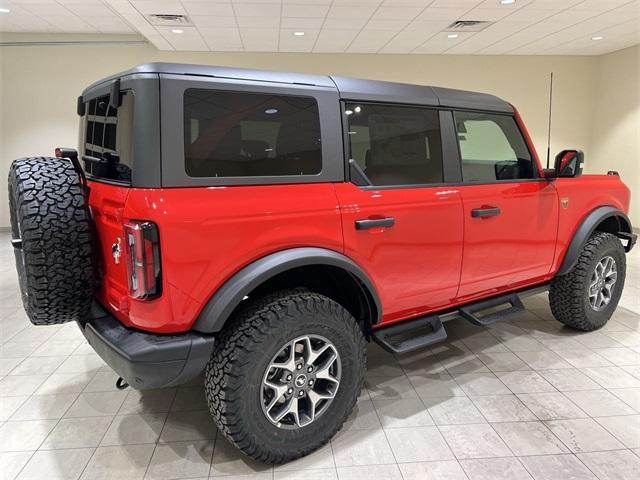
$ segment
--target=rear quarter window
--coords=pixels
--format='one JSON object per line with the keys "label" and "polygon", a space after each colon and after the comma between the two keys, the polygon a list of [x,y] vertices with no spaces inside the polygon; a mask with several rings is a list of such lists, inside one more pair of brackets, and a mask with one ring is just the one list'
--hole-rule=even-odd
{"label": "rear quarter window", "polygon": [[109,96],[98,97],[87,102],[85,117],[81,123],[81,154],[84,160],[85,172],[92,177],[130,183],[133,164],[132,132],[133,128],[134,95],[132,91],[124,91],[122,95],[122,103],[117,109],[109,105]]}
{"label": "rear quarter window", "polygon": [[184,96],[184,134],[185,170],[190,177],[262,177],[315,175],[320,173],[322,169],[320,122],[317,101],[310,97],[220,91],[208,89],[186,89]]}

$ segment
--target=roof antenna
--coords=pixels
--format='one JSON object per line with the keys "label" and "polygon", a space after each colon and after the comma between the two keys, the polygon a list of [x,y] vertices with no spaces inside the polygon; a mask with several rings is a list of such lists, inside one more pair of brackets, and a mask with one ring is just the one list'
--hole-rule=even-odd
{"label": "roof antenna", "polygon": [[546,168],[549,169],[550,157],[550,149],[551,133],[552,111],[552,105],[553,83],[553,72],[551,72],[550,75],[549,101],[549,105],[548,128],[548,140],[547,149]]}

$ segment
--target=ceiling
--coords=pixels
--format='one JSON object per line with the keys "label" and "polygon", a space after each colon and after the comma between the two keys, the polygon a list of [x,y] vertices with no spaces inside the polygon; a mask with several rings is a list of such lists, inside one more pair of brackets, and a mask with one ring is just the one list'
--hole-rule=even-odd
{"label": "ceiling", "polygon": [[[599,55],[640,43],[640,0],[519,0],[505,5],[499,0],[169,0],[0,0],[0,9],[11,10],[0,14],[0,32],[123,34],[140,34],[160,50],[374,53],[428,54],[474,54]],[[182,26],[154,26],[146,19],[148,14],[185,14],[190,23]],[[458,20],[479,20],[493,22],[481,32],[449,31],[449,25]]]}

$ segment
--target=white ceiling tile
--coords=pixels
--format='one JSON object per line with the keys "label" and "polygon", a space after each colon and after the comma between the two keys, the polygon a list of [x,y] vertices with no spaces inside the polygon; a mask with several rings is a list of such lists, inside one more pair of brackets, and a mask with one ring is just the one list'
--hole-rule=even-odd
{"label": "white ceiling tile", "polygon": [[377,7],[368,5],[358,6],[348,6],[343,5],[341,6],[337,6],[334,4],[329,11],[328,18],[353,19],[368,19],[373,13]]}
{"label": "white ceiling tile", "polygon": [[366,28],[372,30],[393,30],[397,32],[404,28],[409,22],[408,20],[384,20],[371,20],[366,24]]}
{"label": "white ceiling tile", "polygon": [[279,51],[284,52],[311,52],[315,44],[319,31],[318,29],[313,30],[311,29],[305,30],[305,36],[295,36],[294,34],[295,30],[291,29],[280,29]]}
{"label": "white ceiling tile", "polygon": [[325,19],[324,26],[325,28],[339,30],[352,30],[350,29],[358,30],[362,29],[367,22],[367,18],[355,19],[336,18],[328,17]]}
{"label": "white ceiling tile", "polygon": [[198,28],[200,34],[211,51],[243,51],[243,46],[239,32],[237,28],[231,28],[224,27],[220,28]]}
{"label": "white ceiling tile", "polygon": [[253,28],[264,29],[273,28],[277,30],[280,24],[280,17],[236,17],[237,23],[241,28]]}
{"label": "white ceiling tile", "polygon": [[216,3],[209,1],[189,1],[183,0],[182,4],[189,15],[213,15],[227,17],[234,17],[234,12],[231,3]]}
{"label": "white ceiling tile", "polygon": [[474,8],[474,9],[466,13],[459,18],[465,20],[497,21],[509,15],[514,12],[507,9],[491,8]]}
{"label": "white ceiling tile", "polygon": [[55,15],[65,15],[70,14],[70,11],[62,5],[55,3],[29,3],[22,6],[25,10],[34,14],[42,16]]}
{"label": "white ceiling tile", "polygon": [[309,4],[283,4],[282,17],[289,17],[304,18],[308,17],[317,18],[324,18],[329,10],[329,4],[325,5]]}
{"label": "white ceiling tile", "polygon": [[66,8],[75,14],[82,18],[110,16],[114,14],[109,8],[104,5],[88,4],[67,4]]}
{"label": "white ceiling tile", "polygon": [[281,21],[280,27],[282,28],[299,30],[302,29],[320,29],[323,24],[323,18],[297,18],[283,17]]}
{"label": "white ceiling tile", "polygon": [[358,30],[344,29],[329,29],[325,28],[319,34],[313,52],[336,52],[340,53],[345,51],[358,34]]}
{"label": "white ceiling tile", "polygon": [[417,7],[394,7],[382,6],[376,10],[372,18],[378,20],[413,20],[416,16],[422,12],[423,8]]}
{"label": "white ceiling tile", "polygon": [[223,27],[236,27],[236,21],[235,17],[225,17],[206,15],[193,15],[189,17],[194,25],[198,27],[206,28]]}
{"label": "white ceiling tile", "polygon": [[234,4],[234,9],[237,17],[275,17],[279,18],[281,14],[281,5],[278,1],[277,3],[260,3]]}
{"label": "white ceiling tile", "polygon": [[537,9],[544,9],[548,10],[557,11],[570,7],[576,4],[580,3],[585,0],[535,0],[527,5],[532,8]]}
{"label": "white ceiling tile", "polygon": [[434,1],[432,0],[384,0],[381,6],[390,7],[419,7],[423,8],[426,7]]}
{"label": "white ceiling tile", "polygon": [[195,27],[182,27],[183,33],[177,34],[172,32],[173,27],[155,27],[156,29],[175,50],[186,51],[203,51],[210,50],[204,41]]}
{"label": "white ceiling tile", "polygon": [[394,35],[394,31],[384,30],[371,30],[364,28],[357,36],[347,50],[348,52],[369,53],[374,53],[381,49]]}
{"label": "white ceiling tile", "polygon": [[458,8],[436,8],[428,7],[415,19],[419,21],[449,20],[450,23],[458,20],[460,16],[464,15],[467,10]]}
{"label": "white ceiling tile", "polygon": [[267,28],[241,28],[240,33],[245,50],[246,51],[271,51],[273,52],[278,50],[279,32],[277,29]]}
{"label": "white ceiling tile", "polygon": [[186,12],[179,1],[163,0],[131,0],[131,4],[141,13],[146,14],[186,14]]}

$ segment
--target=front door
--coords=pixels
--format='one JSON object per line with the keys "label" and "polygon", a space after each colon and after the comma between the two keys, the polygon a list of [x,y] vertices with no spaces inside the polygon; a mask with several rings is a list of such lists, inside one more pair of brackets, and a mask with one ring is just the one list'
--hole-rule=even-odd
{"label": "front door", "polygon": [[458,296],[463,301],[478,296],[526,285],[543,279],[551,269],[556,241],[558,218],[558,200],[554,184],[538,176],[539,168],[514,117],[509,115],[469,112],[454,112],[462,165],[463,184],[459,189],[462,197],[465,235],[461,281]]}
{"label": "front door", "polygon": [[401,107],[392,105],[349,103],[344,106],[347,119],[348,140],[347,151],[360,168],[369,185],[349,183],[336,184],[336,192],[342,215],[345,253],[365,269],[376,285],[383,307],[383,322],[390,322],[422,313],[450,304],[455,297],[458,287],[462,254],[462,203],[458,189],[443,186],[443,162],[439,112],[433,109],[418,107]]}

